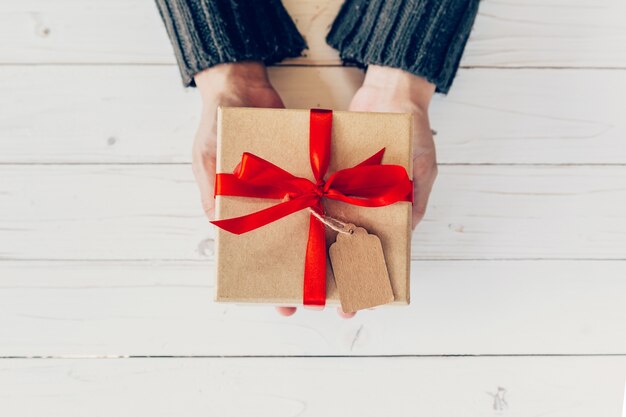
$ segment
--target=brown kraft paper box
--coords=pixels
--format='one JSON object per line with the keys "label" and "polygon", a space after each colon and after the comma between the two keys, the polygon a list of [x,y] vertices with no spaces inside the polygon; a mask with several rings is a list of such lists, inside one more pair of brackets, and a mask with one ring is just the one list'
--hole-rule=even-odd
{"label": "brown kraft paper box", "polygon": [[[259,303],[286,306],[302,306],[304,263],[309,227],[309,211],[305,209],[249,232],[237,235],[216,227],[216,302]],[[313,180],[309,157],[309,110],[242,108],[219,108],[218,118],[217,172],[232,172],[245,152],[249,152],[267,160],[296,176]],[[412,114],[366,113],[333,111],[330,164],[326,177],[336,171],[356,165],[384,147],[385,151],[382,163],[404,166],[411,179],[412,175]],[[357,225],[380,237],[394,295],[394,304],[409,304],[411,224],[411,202],[400,202],[382,207],[361,207],[323,198],[326,215]],[[277,204],[281,200],[217,195],[216,200],[216,220],[245,215]],[[327,257],[327,305],[339,305],[339,299],[330,264]],[[326,227],[326,247],[335,242],[337,233]]]}

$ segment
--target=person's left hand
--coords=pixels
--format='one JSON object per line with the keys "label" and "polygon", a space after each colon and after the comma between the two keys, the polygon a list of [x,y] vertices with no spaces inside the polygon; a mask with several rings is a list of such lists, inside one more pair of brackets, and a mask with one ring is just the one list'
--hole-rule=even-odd
{"label": "person's left hand", "polygon": [[428,111],[429,104],[436,87],[425,79],[395,68],[370,65],[363,84],[350,103],[349,111],[413,113],[413,174],[414,194],[412,224],[414,229],[425,214],[430,193],[438,172],[433,134],[429,124]]}

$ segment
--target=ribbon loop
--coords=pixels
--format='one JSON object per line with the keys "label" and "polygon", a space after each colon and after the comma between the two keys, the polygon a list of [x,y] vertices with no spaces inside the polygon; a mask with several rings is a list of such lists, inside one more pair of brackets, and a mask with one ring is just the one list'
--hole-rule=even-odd
{"label": "ribbon loop", "polygon": [[328,168],[330,157],[330,145],[332,130],[332,111],[324,109],[313,109],[310,111],[309,150],[310,162],[314,178],[318,181],[323,179]]}

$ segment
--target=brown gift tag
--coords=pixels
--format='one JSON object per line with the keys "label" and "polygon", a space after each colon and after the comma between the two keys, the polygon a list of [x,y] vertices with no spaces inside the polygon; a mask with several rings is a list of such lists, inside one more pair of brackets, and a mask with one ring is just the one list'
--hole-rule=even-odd
{"label": "brown gift tag", "polygon": [[338,233],[336,242],[330,246],[329,253],[334,276],[343,312],[348,313],[389,303],[395,301],[380,240],[376,235],[370,234],[363,228],[348,223],[345,230],[351,230],[351,233]]}

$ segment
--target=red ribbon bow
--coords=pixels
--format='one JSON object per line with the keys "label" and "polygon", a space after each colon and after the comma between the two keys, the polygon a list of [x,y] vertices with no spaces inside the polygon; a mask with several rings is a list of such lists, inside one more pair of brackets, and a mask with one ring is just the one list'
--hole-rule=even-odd
{"label": "red ribbon bow", "polygon": [[[232,233],[241,234],[258,228],[293,213],[309,207],[321,215],[325,214],[322,197],[366,207],[377,207],[389,205],[401,201],[413,202],[413,186],[404,167],[397,165],[381,165],[384,148],[354,167],[340,170],[330,175],[325,182],[324,178],[329,164],[332,121],[332,110],[310,109],[309,151],[311,167],[315,181],[295,176],[273,164],[253,154],[245,152],[232,173],[216,173],[215,195],[239,196],[278,199],[288,199],[268,208],[239,217],[212,221],[211,223]],[[326,297],[326,248],[324,224],[311,213],[305,264],[303,300],[304,305],[324,305]]]}

